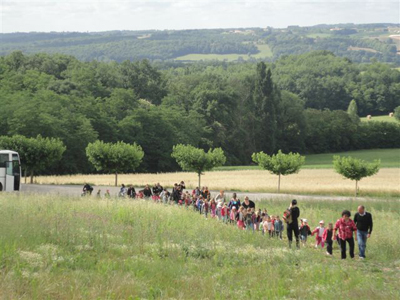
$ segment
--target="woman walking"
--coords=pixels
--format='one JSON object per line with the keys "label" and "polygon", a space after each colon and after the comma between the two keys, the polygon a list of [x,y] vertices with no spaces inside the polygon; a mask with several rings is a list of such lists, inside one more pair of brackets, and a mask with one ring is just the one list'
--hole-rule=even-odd
{"label": "woman walking", "polygon": [[[334,229],[334,239],[338,238],[340,242],[341,252],[341,258],[346,260],[346,242],[349,246],[350,257],[354,259],[354,232],[357,232],[357,228],[353,220],[350,219],[351,215],[350,211],[344,210],[342,213],[342,217],[336,223]],[[336,238],[336,233],[338,230],[338,235]],[[356,241],[358,236],[355,236]]]}

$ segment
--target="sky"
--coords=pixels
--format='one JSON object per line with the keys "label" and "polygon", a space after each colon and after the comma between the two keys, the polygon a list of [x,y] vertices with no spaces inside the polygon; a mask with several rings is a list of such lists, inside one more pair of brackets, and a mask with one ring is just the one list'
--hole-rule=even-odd
{"label": "sky", "polygon": [[192,29],[211,28],[270,27],[281,28],[291,25],[306,26],[320,24],[355,23],[400,23],[400,0],[337,0],[333,1],[323,0],[199,0],[82,0],[0,0],[0,14],[1,22],[0,29],[2,33],[35,31],[39,32],[62,31],[77,31],[81,32],[92,31],[164,29]]}

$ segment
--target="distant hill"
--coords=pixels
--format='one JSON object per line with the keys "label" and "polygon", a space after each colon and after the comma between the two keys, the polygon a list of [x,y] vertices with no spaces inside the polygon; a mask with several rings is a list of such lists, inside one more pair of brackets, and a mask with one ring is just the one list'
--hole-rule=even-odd
{"label": "distant hill", "polygon": [[299,54],[315,50],[328,50],[339,56],[346,57],[356,62],[370,62],[372,58],[378,61],[392,63],[400,66],[400,27],[396,24],[346,24],[330,25],[323,24],[309,27],[290,26],[284,29],[266,28],[201,29],[197,30],[166,30],[90,32],[85,33],[73,32],[57,32],[43,33],[37,32],[0,34],[0,55],[5,55],[19,49],[25,53],[60,53],[72,55],[83,61],[97,60],[102,61],[117,61],[146,59],[158,61],[178,60],[183,61],[208,60],[273,60],[278,58],[282,55]]}

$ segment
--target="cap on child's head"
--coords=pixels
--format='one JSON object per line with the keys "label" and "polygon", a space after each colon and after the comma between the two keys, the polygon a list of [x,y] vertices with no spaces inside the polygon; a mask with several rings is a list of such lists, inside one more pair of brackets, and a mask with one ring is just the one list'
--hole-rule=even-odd
{"label": "cap on child's head", "polygon": [[304,223],[307,223],[307,219],[302,219]]}
{"label": "cap on child's head", "polygon": [[292,205],[297,205],[297,200],[295,199],[292,200]]}
{"label": "cap on child's head", "polygon": [[322,220],[318,223],[320,224],[324,224],[324,221]]}
{"label": "cap on child's head", "polygon": [[236,209],[235,205],[233,208],[232,206],[232,210],[236,210]]}

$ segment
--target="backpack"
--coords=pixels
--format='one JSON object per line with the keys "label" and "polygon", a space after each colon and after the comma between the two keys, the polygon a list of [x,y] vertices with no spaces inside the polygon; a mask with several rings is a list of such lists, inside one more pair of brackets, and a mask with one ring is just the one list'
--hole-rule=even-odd
{"label": "backpack", "polygon": [[288,209],[284,211],[283,216],[284,221],[288,224],[291,224],[293,220],[292,221],[291,211]]}

